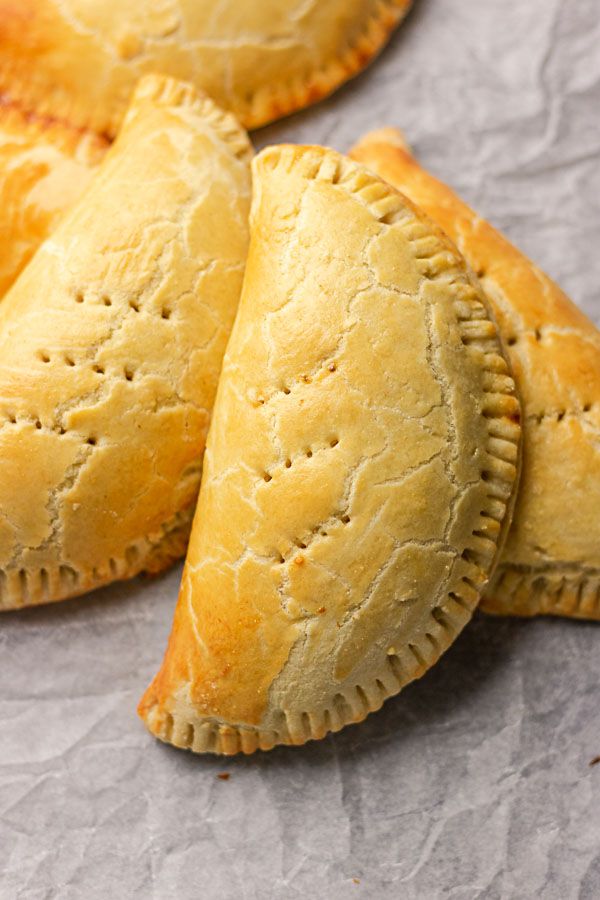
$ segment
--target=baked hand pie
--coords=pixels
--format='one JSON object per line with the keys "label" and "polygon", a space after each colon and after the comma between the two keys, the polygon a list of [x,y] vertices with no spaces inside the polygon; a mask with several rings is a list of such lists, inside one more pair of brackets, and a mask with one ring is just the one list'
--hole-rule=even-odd
{"label": "baked hand pie", "polygon": [[92,3],[81,0],[0,0],[0,90],[26,107],[112,136],[117,129],[134,85],[141,74],[156,71],[187,80],[208,93],[218,104],[234,112],[246,126],[253,128],[318,101],[364,67],[377,54],[410,5],[410,0],[225,0],[163,0],[149,4],[143,0],[104,0]]}
{"label": "baked hand pie", "polygon": [[39,250],[0,304],[0,608],[8,609],[65,598],[144,570],[157,571],[183,553],[198,487],[204,443],[223,354],[240,293],[247,248],[251,150],[246,136],[232,117],[186,85],[160,76],[147,76],[138,88],[120,134],[85,193]]}
{"label": "baked hand pie", "polygon": [[107,141],[89,132],[83,132],[46,119],[26,115],[16,107],[0,103],[0,299],[7,290],[43,240],[56,226],[61,216],[79,197],[90,180],[92,170],[101,160],[108,145]]}
{"label": "baked hand pie", "polygon": [[509,518],[519,459],[519,405],[494,324],[480,288],[454,247],[430,221],[385,182],[330,149],[285,146],[266,149],[255,161],[250,248],[239,310],[225,357],[207,448],[202,485],[171,637],[163,665],[140,705],[139,712],[153,734],[180,747],[227,754],[301,743],[360,720],[433,664],[469,619],[488,577]]}
{"label": "baked hand pie", "polygon": [[479,275],[484,291],[490,300],[505,339],[523,405],[523,470],[512,526],[495,575],[481,605],[489,612],[525,615],[541,613],[600,619],[600,332],[545,274],[476,214],[448,188],[423,170],[410,154],[398,131],[387,129],[365,136],[351,154],[405,193],[443,228]]}

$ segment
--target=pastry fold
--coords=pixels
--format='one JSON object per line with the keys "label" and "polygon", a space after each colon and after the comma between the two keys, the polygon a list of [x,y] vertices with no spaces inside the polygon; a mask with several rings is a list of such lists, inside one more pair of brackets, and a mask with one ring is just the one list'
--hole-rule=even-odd
{"label": "pastry fold", "polygon": [[509,354],[523,406],[523,469],[513,523],[494,577],[481,605],[488,612],[529,616],[542,613],[600,620],[600,332],[548,276],[463,202],[451,190],[420,167],[395,129],[385,129],[366,135],[350,154],[399,189],[441,226],[476,271],[497,318]]}
{"label": "pastry fold", "polygon": [[79,0],[0,0],[0,90],[28,109],[58,117],[64,121],[113,136],[119,124],[136,81],[147,72],[160,72],[187,80],[210,95],[221,106],[234,112],[246,126],[254,128],[320,100],[364,67],[381,48],[410,5],[410,0],[220,0],[166,0],[149,4],[146,0],[102,0],[94,3]]}
{"label": "pastry fold", "polygon": [[109,142],[91,133],[71,128],[50,120],[25,114],[16,107],[0,102],[0,299],[32,256],[39,245],[57,225],[62,215],[82,194],[90,179],[93,169],[101,161]]}
{"label": "pastry fold", "polygon": [[226,355],[207,447],[202,485],[172,632],[162,668],[140,704],[139,712],[153,734],[180,747],[229,754],[304,742],[362,718],[435,662],[469,619],[488,578],[509,519],[519,460],[519,404],[497,333],[481,291],[459,254],[442,233],[395,190],[354,162],[321,147],[282,147],[268,148],[255,160],[250,248],[240,306]]}
{"label": "pastry fold", "polygon": [[199,482],[204,444],[223,354],[239,298],[247,249],[251,149],[245,134],[232,117],[186,85],[160,76],[148,76],[139,84],[121,132],[86,192],[25,268],[0,305],[0,609],[63,599],[144,570],[157,571],[184,552]]}

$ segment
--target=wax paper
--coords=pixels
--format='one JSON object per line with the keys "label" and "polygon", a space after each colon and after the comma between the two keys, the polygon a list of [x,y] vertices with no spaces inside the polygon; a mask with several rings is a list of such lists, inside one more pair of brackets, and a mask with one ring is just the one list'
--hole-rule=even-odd
{"label": "wax paper", "polygon": [[[130,900],[224,900],[390,898],[405,900],[526,898],[596,900],[600,897],[600,765],[590,764],[600,753],[600,626],[557,619],[527,621],[477,616],[439,663],[364,723],[300,749],[285,748],[243,759],[199,757],[156,743],[136,717],[136,702],[162,658],[177,594],[180,566],[157,579],[136,579],[70,602],[0,617],[0,897],[4,900]],[[256,145],[284,141],[326,143],[344,151],[366,130],[388,124],[401,126],[422,162],[450,184],[552,275],[595,321],[600,321],[600,4],[597,0],[415,0],[415,8],[380,58],[369,70],[322,104],[255,134]]]}

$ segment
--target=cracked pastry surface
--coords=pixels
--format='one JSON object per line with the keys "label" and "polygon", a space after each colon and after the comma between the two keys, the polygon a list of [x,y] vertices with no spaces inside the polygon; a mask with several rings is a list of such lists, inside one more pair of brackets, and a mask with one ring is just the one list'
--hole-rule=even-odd
{"label": "cracked pastry surface", "polygon": [[223,354],[239,297],[247,248],[251,150],[247,137],[234,119],[185,84],[158,75],[141,80],[120,134],[86,192],[30,262],[0,304],[0,610],[65,598],[144,570],[156,571],[183,554],[199,482],[202,453]]}
{"label": "cracked pastry surface", "polygon": [[173,627],[163,666],[141,702],[139,712],[153,734],[180,747],[229,754],[305,742],[360,719],[433,664],[469,619],[487,580],[508,521],[519,461],[519,406],[505,358],[481,290],[458,253],[440,231],[395,190],[357,164],[323,147],[268,148],[255,160],[250,249],[238,314],[227,350],[205,457],[205,470]]}
{"label": "cracked pastry surface", "polygon": [[600,332],[554,282],[444,185],[420,167],[395,129],[384,129],[365,136],[351,154],[408,196],[442,227],[479,275],[482,286],[492,304],[508,349],[523,405],[523,468],[513,522],[493,580],[483,598],[482,607],[489,612],[524,615],[553,614],[600,620]]}
{"label": "cracked pastry surface", "polygon": [[47,119],[26,115],[16,107],[0,102],[0,299],[32,256],[39,245],[54,228],[65,211],[78,199],[89,182],[93,169],[101,160],[108,146],[108,142],[94,134],[73,129]]}
{"label": "cracked pastry surface", "polygon": [[141,0],[104,0],[100,3],[77,0],[0,0],[0,89],[28,109],[55,116],[67,122],[112,135],[117,128],[138,77],[153,70],[184,79],[207,92],[220,105],[234,112],[247,127],[256,127],[321,99],[363,68],[381,48],[410,5],[410,0],[237,0],[167,0],[149,5]]}

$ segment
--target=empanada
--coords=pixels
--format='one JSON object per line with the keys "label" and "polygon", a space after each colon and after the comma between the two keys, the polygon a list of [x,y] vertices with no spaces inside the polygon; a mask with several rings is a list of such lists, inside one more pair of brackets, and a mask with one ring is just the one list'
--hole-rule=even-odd
{"label": "empanada", "polygon": [[13,282],[43,240],[56,226],[61,216],[79,197],[88,183],[93,169],[101,160],[108,145],[107,141],[91,133],[69,128],[43,118],[27,116],[16,107],[0,103],[0,299]]}
{"label": "empanada", "polygon": [[0,609],[63,599],[144,570],[158,570],[184,551],[198,485],[205,438],[223,354],[238,301],[247,249],[251,150],[246,136],[232,117],[186,85],[160,76],[149,76],[140,82],[121,132],[84,195],[39,250],[0,304]]}
{"label": "empanada", "polygon": [[304,742],[359,720],[435,662],[470,617],[489,575],[506,524],[518,469],[519,409],[512,380],[482,293],[458,253],[435,226],[381,179],[329,149],[285,146],[265,150],[255,161],[250,249],[239,310],[225,358],[207,449],[202,486],[171,638],[162,668],[140,704],[140,712],[153,734],[178,746],[229,754]]}
{"label": "empanada", "polygon": [[137,78],[153,70],[185,79],[207,92],[218,104],[234,112],[247,127],[256,127],[321,99],[365,66],[381,48],[410,5],[410,0],[225,0],[164,0],[150,4],[141,0],[105,0],[93,3],[81,0],[0,0],[0,90],[28,108],[111,135],[116,131]]}
{"label": "empanada", "polygon": [[525,615],[545,613],[600,619],[600,332],[545,274],[476,214],[449,189],[418,166],[395,129],[387,129],[365,136],[351,154],[405,193],[445,230],[478,274],[504,334],[523,405],[523,472],[512,526],[495,575],[481,605],[489,612]]}

